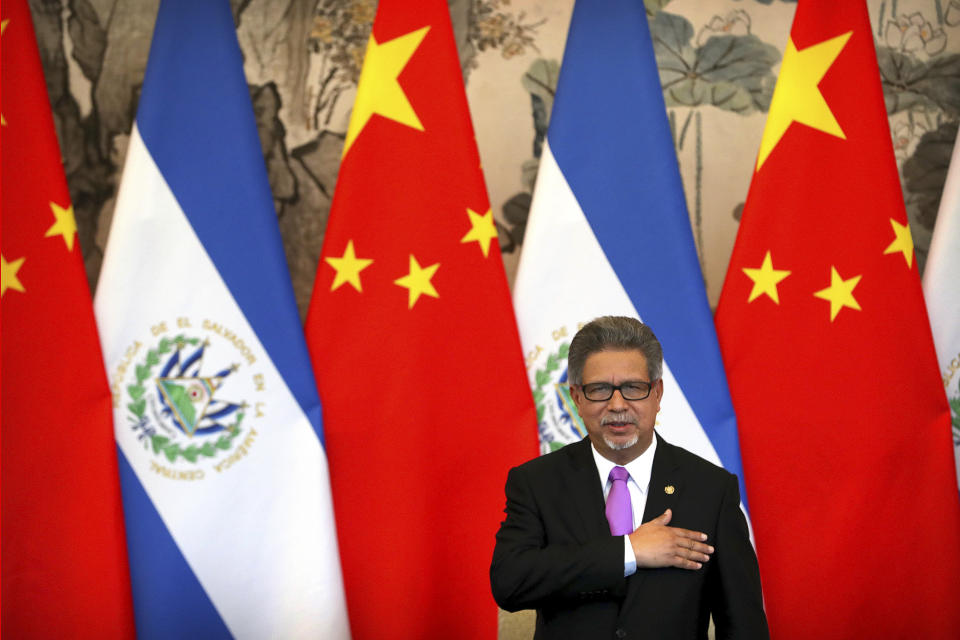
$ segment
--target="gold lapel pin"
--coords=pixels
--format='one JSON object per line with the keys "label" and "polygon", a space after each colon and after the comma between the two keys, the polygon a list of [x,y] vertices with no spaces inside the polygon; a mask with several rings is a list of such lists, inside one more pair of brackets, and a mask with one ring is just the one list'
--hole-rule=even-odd
{"label": "gold lapel pin", "polygon": [[675,487],[672,485],[668,485],[664,487],[664,492],[668,495],[673,495],[675,491]]}

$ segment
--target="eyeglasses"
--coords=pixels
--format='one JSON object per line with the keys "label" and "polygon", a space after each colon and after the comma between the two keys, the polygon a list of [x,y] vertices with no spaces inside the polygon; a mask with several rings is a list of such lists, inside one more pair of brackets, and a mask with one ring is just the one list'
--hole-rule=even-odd
{"label": "eyeglasses", "polygon": [[579,385],[586,399],[594,402],[607,401],[613,396],[614,391],[619,391],[624,399],[633,401],[646,399],[650,394],[653,385],[649,382],[643,381],[629,381],[619,385],[614,385],[603,382],[591,383]]}

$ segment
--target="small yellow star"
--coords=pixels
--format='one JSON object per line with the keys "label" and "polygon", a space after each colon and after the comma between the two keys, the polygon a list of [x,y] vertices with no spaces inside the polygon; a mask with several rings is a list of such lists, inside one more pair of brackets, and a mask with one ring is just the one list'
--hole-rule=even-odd
{"label": "small yellow star", "polygon": [[56,220],[54,224],[47,230],[45,237],[50,237],[58,235],[62,236],[66,244],[68,251],[72,251],[74,240],[77,230],[73,208],[71,203],[67,208],[63,208],[51,201],[50,206]]}
{"label": "small yellow star", "polygon": [[895,236],[894,241],[885,249],[884,254],[889,254],[901,252],[905,258],[908,268],[912,268],[912,261],[914,253],[914,246],[910,229],[909,224],[903,225],[891,218],[890,220]]}
{"label": "small yellow star", "polygon": [[858,275],[846,280],[842,279],[833,265],[831,268],[831,283],[829,287],[814,293],[815,297],[830,301],[831,322],[835,319],[842,307],[848,307],[857,310],[862,310],[852,293],[859,282],[862,276]]}
{"label": "small yellow star", "polygon": [[362,292],[360,277],[360,272],[374,262],[372,259],[361,259],[356,257],[353,242],[349,240],[344,253],[342,257],[328,257],[324,260],[337,271],[330,290],[333,291],[345,283],[351,284],[358,292]]}
{"label": "small yellow star", "polygon": [[26,258],[20,258],[8,263],[4,257],[0,253],[0,298],[9,288],[21,292],[26,292],[18,277],[18,272]]}
{"label": "small yellow star", "polygon": [[485,214],[481,215],[468,208],[467,213],[470,220],[471,228],[461,240],[461,243],[476,241],[480,246],[484,257],[488,256],[490,244],[491,240],[498,237],[491,208]]}
{"label": "small yellow star", "polygon": [[408,275],[394,281],[396,284],[409,289],[408,309],[411,309],[421,295],[426,295],[437,298],[440,297],[430,281],[440,266],[439,262],[425,268],[421,268],[415,257],[411,254],[409,258],[409,265],[410,271]]}
{"label": "small yellow star", "polygon": [[424,27],[383,43],[378,43],[373,33],[370,35],[343,151],[344,157],[372,116],[377,114],[420,131],[425,130],[397,79],[426,35],[430,27]]}
{"label": "small yellow star", "polygon": [[760,268],[743,268],[743,272],[754,282],[753,287],[748,298],[748,304],[761,295],[766,294],[777,304],[779,303],[777,284],[792,273],[788,270],[778,270],[773,268],[772,263],[771,253],[768,249],[764,258]]}
{"label": "small yellow star", "polygon": [[797,122],[845,140],[845,135],[820,91],[818,85],[837,58],[852,34],[852,31],[797,51],[791,37],[789,39],[772,99],[757,161],[758,171],[792,123]]}

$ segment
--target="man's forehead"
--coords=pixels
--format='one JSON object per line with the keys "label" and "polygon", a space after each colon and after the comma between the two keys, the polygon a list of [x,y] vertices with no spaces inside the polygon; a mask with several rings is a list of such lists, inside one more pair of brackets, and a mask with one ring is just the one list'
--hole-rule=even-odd
{"label": "man's forehead", "polygon": [[595,355],[606,354],[610,357],[620,356],[629,357],[638,356],[643,359],[646,359],[641,349],[632,347],[605,347],[605,348],[592,352],[587,358],[591,357]]}
{"label": "man's forehead", "polygon": [[638,366],[646,370],[647,363],[644,355],[639,349],[605,349],[590,354],[586,359],[584,365],[584,372],[588,369],[607,369],[615,367],[625,367]]}

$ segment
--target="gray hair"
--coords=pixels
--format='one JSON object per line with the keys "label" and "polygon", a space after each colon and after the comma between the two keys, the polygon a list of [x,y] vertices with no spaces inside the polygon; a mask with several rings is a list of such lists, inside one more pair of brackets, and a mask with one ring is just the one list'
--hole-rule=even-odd
{"label": "gray hair", "polygon": [[594,353],[604,351],[638,350],[646,360],[650,382],[654,382],[662,378],[662,347],[649,326],[634,318],[619,316],[602,316],[591,321],[582,327],[572,339],[568,354],[568,383],[573,384],[581,384],[584,365],[588,357]]}

